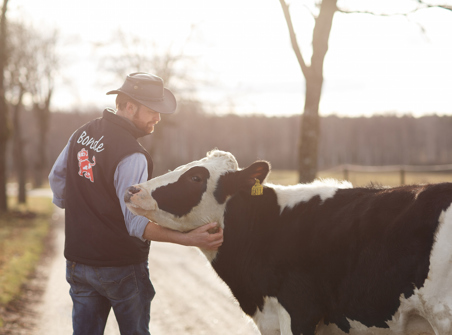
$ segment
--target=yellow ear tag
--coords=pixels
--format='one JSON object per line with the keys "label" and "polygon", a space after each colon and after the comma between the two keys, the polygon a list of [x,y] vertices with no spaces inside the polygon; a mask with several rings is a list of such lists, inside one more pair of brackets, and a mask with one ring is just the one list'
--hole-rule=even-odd
{"label": "yellow ear tag", "polygon": [[263,194],[263,187],[260,183],[260,182],[256,177],[255,179],[255,183],[253,187],[252,186],[251,195],[254,196],[259,196]]}

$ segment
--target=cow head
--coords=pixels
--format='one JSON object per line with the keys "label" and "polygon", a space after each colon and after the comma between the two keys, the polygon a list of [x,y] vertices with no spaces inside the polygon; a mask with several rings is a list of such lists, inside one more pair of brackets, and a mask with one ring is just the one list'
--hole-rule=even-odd
{"label": "cow head", "polygon": [[227,198],[244,189],[249,193],[257,178],[262,184],[270,170],[269,163],[261,161],[255,163],[243,170],[239,169],[237,161],[231,153],[217,150],[213,150],[204,158],[179,167],[173,171],[140,184],[129,187],[124,195],[124,199],[129,210],[138,215],[144,216],[162,226],[183,232],[189,231],[209,222],[217,222],[224,228],[223,216]]}

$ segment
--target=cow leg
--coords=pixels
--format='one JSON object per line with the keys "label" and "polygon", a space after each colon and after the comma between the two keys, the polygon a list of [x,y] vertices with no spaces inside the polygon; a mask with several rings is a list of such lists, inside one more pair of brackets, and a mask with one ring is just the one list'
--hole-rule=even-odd
{"label": "cow leg", "polygon": [[440,215],[438,229],[436,233],[436,240],[431,252],[430,261],[430,270],[424,285],[417,294],[419,295],[419,305],[418,309],[422,311],[422,314],[434,330],[434,335],[447,335],[452,334],[452,292],[449,288],[452,281],[452,219],[452,205]]}
{"label": "cow leg", "polygon": [[[405,329],[404,333],[408,335],[435,335],[435,331],[432,328],[429,322],[424,318],[418,315],[411,315],[405,327]],[[443,333],[438,333],[438,335],[442,334]],[[443,334],[447,334],[449,333],[445,333]]]}
{"label": "cow leg", "polygon": [[278,306],[280,306],[276,298],[270,297],[266,297],[264,301],[264,305],[262,311],[258,310],[253,317],[253,319],[262,335],[275,335],[286,334],[281,332],[280,327],[279,310]]}
{"label": "cow leg", "polygon": [[286,304],[280,307],[284,309],[282,313],[285,326],[284,329],[291,329],[286,331],[286,333],[281,334],[306,335],[315,335],[318,323],[322,320],[322,316],[319,311],[314,308],[311,304],[312,308],[302,308],[305,306],[300,306],[298,301],[292,301],[292,304]]}
{"label": "cow leg", "polygon": [[293,335],[291,328],[291,319],[289,314],[282,305],[278,303],[278,312],[279,322],[281,333],[281,335]]}

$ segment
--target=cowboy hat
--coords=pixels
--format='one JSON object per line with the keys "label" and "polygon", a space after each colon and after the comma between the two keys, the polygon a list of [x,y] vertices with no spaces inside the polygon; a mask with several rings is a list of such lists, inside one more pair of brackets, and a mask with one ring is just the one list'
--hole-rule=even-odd
{"label": "cowboy hat", "polygon": [[128,75],[123,85],[119,89],[110,91],[106,93],[107,95],[112,94],[117,94],[121,93],[125,94],[137,102],[159,113],[168,114],[174,113],[177,103],[174,94],[168,89],[164,87],[163,81],[160,77],[144,72],[136,72]]}

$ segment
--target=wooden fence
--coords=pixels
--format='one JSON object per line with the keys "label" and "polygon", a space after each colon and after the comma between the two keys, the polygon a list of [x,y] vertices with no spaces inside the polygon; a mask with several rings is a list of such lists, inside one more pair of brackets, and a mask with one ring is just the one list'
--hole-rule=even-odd
{"label": "wooden fence", "polygon": [[380,166],[366,166],[347,164],[343,164],[327,170],[324,170],[324,172],[342,172],[344,180],[350,180],[349,172],[368,173],[399,173],[400,179],[400,185],[406,185],[406,173],[431,173],[452,172],[452,164],[440,165],[417,166],[409,165],[402,165]]}

